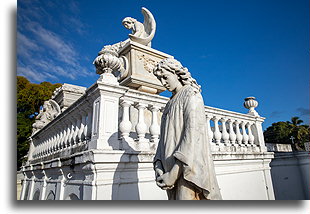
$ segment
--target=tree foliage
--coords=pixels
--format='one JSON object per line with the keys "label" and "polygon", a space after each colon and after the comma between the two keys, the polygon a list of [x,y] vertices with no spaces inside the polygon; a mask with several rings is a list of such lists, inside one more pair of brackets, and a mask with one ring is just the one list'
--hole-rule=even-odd
{"label": "tree foliage", "polygon": [[291,144],[292,142],[291,136],[292,137],[293,137],[294,146],[296,150],[303,150],[304,148],[304,144],[305,142],[309,142],[309,126],[307,125],[301,124],[304,122],[298,117],[293,117],[292,116],[291,121],[273,123],[272,126],[268,127],[264,134],[265,139],[266,143],[287,144]]}
{"label": "tree foliage", "polygon": [[39,84],[30,83],[26,78],[21,76],[17,76],[17,167],[20,167],[23,161],[24,156],[28,153],[29,145],[28,138],[30,137],[32,130],[32,125],[35,121],[35,116],[39,111],[45,100],[47,100],[51,98],[53,92],[56,88],[62,85],[58,83],[54,84],[47,82],[43,82]]}

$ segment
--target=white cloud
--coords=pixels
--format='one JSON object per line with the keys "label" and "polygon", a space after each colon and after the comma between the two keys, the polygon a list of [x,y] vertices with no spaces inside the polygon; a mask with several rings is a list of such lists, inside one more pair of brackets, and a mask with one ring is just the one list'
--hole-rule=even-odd
{"label": "white cloud", "polygon": [[57,59],[68,64],[74,65],[77,57],[77,53],[74,49],[70,44],[65,42],[60,36],[44,28],[38,23],[31,22],[30,24],[29,22],[29,28],[32,33],[39,39],[40,43],[45,46],[46,49],[53,52],[54,56],[57,56]]}
{"label": "white cloud", "polygon": [[24,67],[18,66],[17,69],[17,75],[24,76],[32,82],[41,82],[49,80],[47,79],[52,79],[56,80],[59,79],[55,76],[48,73],[44,72],[39,73],[34,70],[33,69],[28,67]]}
{"label": "white cloud", "polygon": [[[55,76],[69,78],[73,80],[80,76],[85,77],[93,74],[93,72],[88,72],[86,68],[80,65],[80,57],[77,50],[73,46],[70,42],[66,42],[61,36],[53,32],[46,29],[36,22],[28,22],[27,25],[29,30],[35,39],[30,39],[23,34],[19,32],[17,36],[18,38],[19,47],[18,52],[21,59],[18,60],[25,63],[28,67],[24,66],[18,68],[23,70],[17,72],[28,74],[27,76],[36,81],[41,81],[45,77],[49,77],[49,74],[53,76],[50,77],[55,79]],[[46,78],[45,81],[49,81]],[[36,77],[34,73],[36,73]]]}
{"label": "white cloud", "polygon": [[31,57],[33,51],[38,51],[40,49],[38,45],[35,42],[28,38],[26,36],[19,32],[17,32],[17,51],[20,56],[27,57]]}

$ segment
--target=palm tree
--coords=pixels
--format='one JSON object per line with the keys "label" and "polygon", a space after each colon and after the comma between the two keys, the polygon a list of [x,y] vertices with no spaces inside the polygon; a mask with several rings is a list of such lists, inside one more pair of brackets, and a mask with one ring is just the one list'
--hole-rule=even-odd
{"label": "palm tree", "polygon": [[301,125],[303,122],[304,121],[298,118],[300,117],[293,117],[292,116],[291,121],[287,121],[287,125],[288,123],[290,127],[290,136],[293,136],[295,140],[295,146],[297,150],[304,150],[304,143],[307,141],[309,141],[309,126],[307,125]]}
{"label": "palm tree", "polygon": [[298,118],[300,117],[294,116],[296,117],[292,117],[291,120],[292,121],[287,121],[287,123],[293,125],[293,126],[297,126],[303,123],[304,121],[300,119]]}

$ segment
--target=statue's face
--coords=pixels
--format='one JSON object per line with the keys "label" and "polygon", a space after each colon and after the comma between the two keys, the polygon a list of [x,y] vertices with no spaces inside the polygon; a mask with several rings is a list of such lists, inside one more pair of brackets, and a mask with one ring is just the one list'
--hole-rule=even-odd
{"label": "statue's face", "polygon": [[177,88],[181,86],[181,84],[178,79],[177,75],[168,71],[164,70],[162,70],[162,75],[160,79],[161,82],[166,89],[172,92],[175,91],[176,91]]}
{"label": "statue's face", "polygon": [[133,23],[128,21],[124,21],[123,24],[124,27],[128,29],[132,29],[133,27]]}

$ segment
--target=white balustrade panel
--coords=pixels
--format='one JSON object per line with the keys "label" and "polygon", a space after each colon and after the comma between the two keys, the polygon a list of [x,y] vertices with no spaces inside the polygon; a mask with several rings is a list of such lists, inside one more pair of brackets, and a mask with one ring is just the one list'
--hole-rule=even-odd
{"label": "white balustrade panel", "polygon": [[91,124],[92,112],[90,107],[89,109],[77,112],[71,112],[71,114],[58,120],[53,123],[55,124],[48,124],[47,127],[44,127],[44,131],[37,134],[33,136],[32,142],[34,146],[34,149],[32,153],[32,159],[44,158],[67,150],[81,146],[86,143],[90,140],[91,130]]}
{"label": "white balustrade panel", "polygon": [[242,151],[246,151],[250,152],[259,151],[258,137],[254,134],[258,132],[253,131],[256,129],[255,124],[255,118],[240,114],[236,112],[236,117],[231,111],[225,115],[220,111],[218,112],[208,111],[208,108],[206,111],[206,119],[209,141],[211,143],[211,147],[213,151],[236,151],[234,152]]}
{"label": "white balustrade panel", "polygon": [[[97,98],[85,102],[80,100],[81,105],[77,104],[71,108],[71,106],[40,131],[32,136],[32,144],[33,148],[30,156],[33,160],[51,156],[55,157],[59,154],[71,154],[77,151],[88,149],[88,143],[98,139],[97,123],[102,123],[99,120],[101,112],[96,110],[99,106],[96,100],[101,100]],[[119,125],[118,123],[119,139],[115,138],[119,143],[119,149],[142,151],[150,151],[155,152],[160,136],[160,126],[162,113],[165,106],[169,99],[161,96],[148,94],[129,89],[123,91],[119,101],[120,108],[119,113]],[[243,114],[205,106],[206,125],[208,141],[211,145],[212,151],[251,152],[265,151],[261,125],[264,119],[260,117],[246,114]]]}

